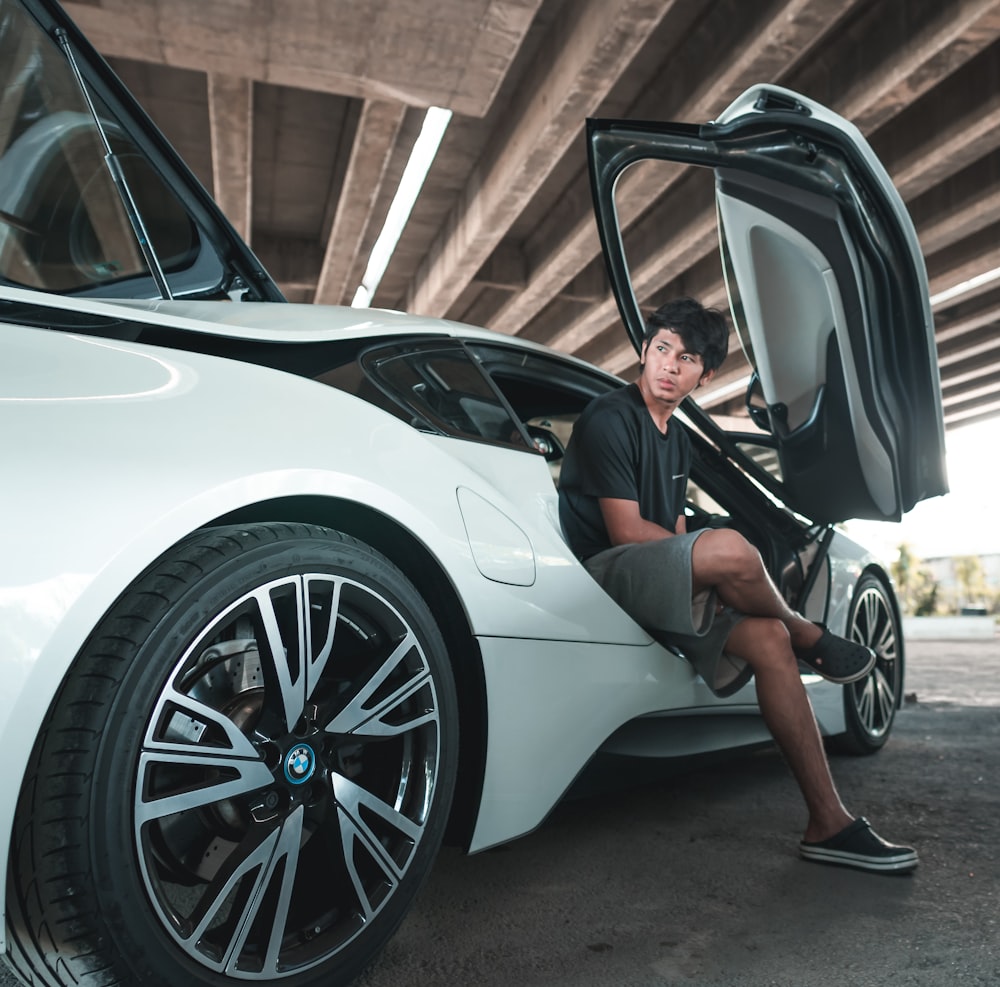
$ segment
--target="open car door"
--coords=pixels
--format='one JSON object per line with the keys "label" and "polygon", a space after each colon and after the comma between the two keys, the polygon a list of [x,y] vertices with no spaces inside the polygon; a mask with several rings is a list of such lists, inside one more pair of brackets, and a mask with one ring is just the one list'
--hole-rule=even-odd
{"label": "open car door", "polygon": [[724,272],[735,326],[752,369],[751,388],[758,388],[764,404],[752,410],[753,423],[765,430],[755,442],[775,448],[780,469],[781,495],[789,507],[819,522],[834,522],[852,518],[897,520],[918,501],[947,492],[940,384],[925,267],[913,224],[889,176],[857,128],[824,107],[788,90],[766,85],[749,89],[715,121],[704,125],[588,120],[588,151],[597,220],[610,276],[626,330],[638,351],[645,323],[632,285],[628,261],[670,242],[670,223],[642,221],[645,205],[678,177],[680,164],[712,169]]}

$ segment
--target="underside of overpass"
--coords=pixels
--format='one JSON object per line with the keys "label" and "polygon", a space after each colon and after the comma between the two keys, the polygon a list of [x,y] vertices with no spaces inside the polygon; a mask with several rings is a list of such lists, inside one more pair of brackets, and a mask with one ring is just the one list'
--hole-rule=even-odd
{"label": "underside of overpass", "polygon": [[[535,340],[627,376],[636,357],[622,329],[604,271],[587,180],[583,121],[590,116],[701,122],[713,119],[750,84],[773,81],[822,102],[857,124],[881,157],[913,216],[930,276],[947,429],[1000,415],[1000,279],[989,276],[1000,267],[1000,0],[399,0],[77,0],[64,7],[142,103],[292,300],[350,304],[429,105],[453,110],[453,119],[372,304],[465,321]],[[659,230],[631,260],[637,295],[644,308],[681,293],[726,306],[710,182],[676,167],[649,188],[634,227]],[[738,414],[746,364],[735,343],[729,359],[699,402],[719,413]]]}

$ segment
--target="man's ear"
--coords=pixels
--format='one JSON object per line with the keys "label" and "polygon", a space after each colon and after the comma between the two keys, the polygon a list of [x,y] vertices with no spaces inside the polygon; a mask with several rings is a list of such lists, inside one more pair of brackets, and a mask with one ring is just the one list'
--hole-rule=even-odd
{"label": "man's ear", "polygon": [[705,372],[700,378],[697,386],[700,387],[708,383],[714,376],[716,371],[713,369]]}
{"label": "man's ear", "polygon": [[640,364],[640,368],[644,366],[646,355],[648,348],[648,341],[644,341],[641,346],[639,357]]}

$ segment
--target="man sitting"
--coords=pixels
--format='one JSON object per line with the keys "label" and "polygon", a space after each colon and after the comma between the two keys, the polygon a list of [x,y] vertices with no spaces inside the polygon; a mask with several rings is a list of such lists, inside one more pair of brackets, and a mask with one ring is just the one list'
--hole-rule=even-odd
{"label": "man sitting", "polygon": [[680,650],[718,696],[730,695],[755,676],[760,711],[802,790],[809,816],[799,850],[804,859],[883,872],[911,871],[918,863],[914,849],[890,844],[878,837],[864,818],[854,818],[844,806],[834,786],[816,720],[798,670],[801,661],[832,682],[849,683],[871,672],[876,656],[869,648],[835,635],[791,610],[772,582],[756,549],[741,534],[729,529],[686,531],[684,509],[691,451],[688,435],[671,415],[687,395],[710,380],[725,358],[729,335],[723,315],[689,298],[662,305],[649,319],[641,351],[638,381],[594,400],[578,419],[563,463],[560,480],[560,519],[572,550],[611,597],[643,627]]}

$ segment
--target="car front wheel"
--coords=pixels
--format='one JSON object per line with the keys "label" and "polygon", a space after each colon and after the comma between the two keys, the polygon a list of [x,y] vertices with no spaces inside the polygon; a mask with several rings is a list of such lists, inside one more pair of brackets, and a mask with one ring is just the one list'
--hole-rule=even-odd
{"label": "car front wheel", "polygon": [[873,649],[876,654],[876,664],[867,676],[843,687],[846,732],[837,739],[837,746],[845,752],[864,755],[876,752],[886,743],[902,698],[904,660],[902,635],[895,608],[884,583],[874,574],[868,573],[863,576],[857,585],[848,623],[848,637]]}
{"label": "car front wheel", "polygon": [[398,926],[439,848],[454,787],[458,738],[455,690],[443,642],[424,601],[404,575],[374,549],[334,531],[306,525],[261,524],[206,530],[181,543],[136,581],[92,634],[53,703],[20,796],[8,883],[8,924],[15,967],[45,983],[220,987],[238,982],[331,987],[353,980]]}

